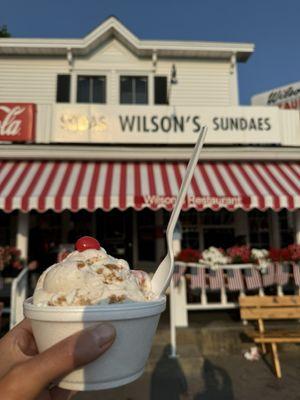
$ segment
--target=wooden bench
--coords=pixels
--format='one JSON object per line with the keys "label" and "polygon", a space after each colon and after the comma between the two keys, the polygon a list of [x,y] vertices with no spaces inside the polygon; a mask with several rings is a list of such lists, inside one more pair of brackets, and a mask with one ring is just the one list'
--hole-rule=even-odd
{"label": "wooden bench", "polygon": [[239,300],[240,308],[240,315],[243,320],[258,320],[258,331],[250,335],[255,343],[261,344],[263,353],[266,353],[266,345],[270,343],[275,372],[278,378],[282,378],[280,363],[278,355],[277,346],[278,343],[300,343],[300,328],[294,331],[270,329],[268,332],[265,331],[264,320],[273,320],[300,319],[300,296],[241,296]]}

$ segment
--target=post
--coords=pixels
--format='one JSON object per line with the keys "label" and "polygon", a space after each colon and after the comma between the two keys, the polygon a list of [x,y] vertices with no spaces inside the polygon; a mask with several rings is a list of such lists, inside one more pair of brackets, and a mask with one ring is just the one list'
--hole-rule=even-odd
{"label": "post", "polygon": [[201,289],[201,293],[200,300],[202,306],[207,305],[207,298],[206,287],[204,287]]}
{"label": "post", "polygon": [[284,295],[283,290],[283,289],[282,285],[279,285],[278,283],[277,288],[277,296],[283,296]]}
{"label": "post", "polygon": [[280,229],[279,222],[278,213],[272,210],[270,210],[269,219],[270,217],[271,235],[271,241],[272,247],[279,248],[281,244],[280,235]]}
{"label": "post", "polygon": [[220,293],[221,303],[221,304],[225,306],[227,303],[227,297],[226,290],[224,286],[225,285],[222,285]]}
{"label": "post", "polygon": [[29,226],[29,215],[30,214],[19,211],[18,216],[17,231],[16,246],[21,252],[21,256],[27,260],[28,254],[28,248]]}
{"label": "post", "polygon": [[173,278],[170,283],[170,334],[171,350],[170,357],[172,358],[176,358],[177,356],[177,351],[176,353],[177,348],[176,337],[176,331],[175,316],[174,314],[175,312],[174,285]]}
{"label": "post", "polygon": [[180,279],[179,285],[175,287],[172,279],[170,286],[170,320],[171,352],[170,357],[176,357],[176,327],[188,327],[188,316],[186,296],[186,281],[184,275]]}
{"label": "post", "polygon": [[300,244],[300,211],[299,209],[295,211],[294,219],[295,225],[295,242],[296,244]]}
{"label": "post", "polygon": [[244,210],[238,209],[234,211],[234,222],[235,236],[245,236],[246,242],[247,245],[250,242],[249,237],[248,217],[247,213]]}

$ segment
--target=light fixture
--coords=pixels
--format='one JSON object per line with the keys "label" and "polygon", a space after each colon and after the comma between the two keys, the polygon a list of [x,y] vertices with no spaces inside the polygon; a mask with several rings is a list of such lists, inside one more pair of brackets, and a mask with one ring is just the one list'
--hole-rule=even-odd
{"label": "light fixture", "polygon": [[177,72],[175,64],[173,64],[171,70],[171,81],[170,79],[171,84],[176,84],[178,83],[177,78]]}

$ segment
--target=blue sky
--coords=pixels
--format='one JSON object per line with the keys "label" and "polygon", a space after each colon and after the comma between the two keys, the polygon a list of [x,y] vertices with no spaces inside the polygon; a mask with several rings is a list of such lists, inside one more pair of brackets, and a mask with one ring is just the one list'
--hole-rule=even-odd
{"label": "blue sky", "polygon": [[12,35],[16,37],[82,37],[110,15],[115,15],[138,37],[146,39],[169,39],[248,42],[254,43],[256,47],[255,52],[246,64],[239,64],[239,75],[240,99],[242,104],[248,104],[252,95],[281,85],[300,80],[300,53],[299,49],[300,27],[299,19],[300,11],[300,0],[172,0],[34,0],[0,0],[0,25],[7,24]]}

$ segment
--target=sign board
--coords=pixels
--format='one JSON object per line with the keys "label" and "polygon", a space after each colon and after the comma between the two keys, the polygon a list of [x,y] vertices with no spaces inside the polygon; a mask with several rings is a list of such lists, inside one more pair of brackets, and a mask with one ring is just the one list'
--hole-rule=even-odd
{"label": "sign board", "polygon": [[297,82],[273,89],[269,91],[258,94],[252,97],[251,102],[254,106],[267,106],[265,105],[272,106],[277,106],[284,109],[300,109],[300,82]]}
{"label": "sign board", "polygon": [[35,132],[35,104],[27,103],[0,103],[0,141],[21,142],[33,141]]}
{"label": "sign board", "polygon": [[214,144],[281,144],[281,132],[279,121],[279,110],[275,108],[251,107],[181,107],[159,106],[126,106],[58,104],[53,107],[52,141],[59,142],[121,143],[134,143],[145,144],[156,143],[167,144],[194,143],[202,127],[207,124],[209,131],[206,142]]}

